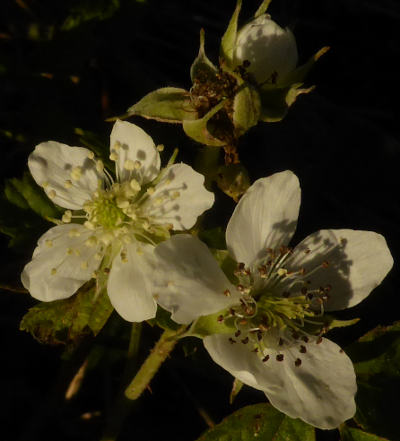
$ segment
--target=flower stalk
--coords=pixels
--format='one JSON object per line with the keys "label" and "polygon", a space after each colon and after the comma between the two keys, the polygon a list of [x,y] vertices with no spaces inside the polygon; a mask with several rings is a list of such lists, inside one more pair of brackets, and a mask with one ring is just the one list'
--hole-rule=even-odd
{"label": "flower stalk", "polygon": [[162,364],[173,350],[181,334],[186,330],[187,326],[181,326],[177,331],[169,330],[165,330],[149,355],[131,382],[127,387],[125,391],[125,397],[131,400],[135,400],[139,398],[150,382]]}

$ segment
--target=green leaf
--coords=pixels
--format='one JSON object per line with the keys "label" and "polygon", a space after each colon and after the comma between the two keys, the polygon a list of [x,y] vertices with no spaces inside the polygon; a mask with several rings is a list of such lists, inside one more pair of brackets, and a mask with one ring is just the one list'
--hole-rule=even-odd
{"label": "green leaf", "polygon": [[5,187],[5,195],[10,202],[20,208],[25,209],[31,209],[40,216],[47,219],[50,218],[59,217],[62,211],[54,205],[44,192],[35,182],[31,176],[30,173],[26,172],[21,179],[13,178],[7,181]]}
{"label": "green leaf", "polygon": [[260,96],[256,89],[249,84],[244,84],[239,90],[235,96],[233,104],[233,121],[236,136],[240,136],[247,132],[249,129],[257,124],[260,118],[261,108],[261,103]]}
{"label": "green leaf", "polygon": [[262,4],[259,7],[254,15],[254,18],[257,18],[262,15],[265,14],[272,0],[263,0]]}
{"label": "green leaf", "polygon": [[234,317],[223,320],[220,320],[220,318],[225,312],[225,310],[213,314],[199,317],[191,326],[185,335],[186,336],[192,336],[200,338],[203,338],[209,335],[216,334],[230,334],[234,333],[237,329],[234,324]]}
{"label": "green leaf", "polygon": [[274,122],[281,121],[286,115],[290,106],[293,104],[299,95],[308,93],[312,91],[313,87],[306,89],[300,88],[301,84],[293,84],[292,86],[284,87],[273,85],[265,85],[259,90],[261,101],[261,109],[260,120],[267,122]]}
{"label": "green leaf", "polygon": [[207,77],[213,77],[219,71],[214,65],[208,58],[205,53],[204,44],[205,35],[203,29],[201,29],[200,34],[200,46],[198,55],[194,61],[192,65],[190,71],[190,75],[193,83],[198,77],[202,82],[207,82]]}
{"label": "green leaf", "polygon": [[226,418],[219,424],[205,432],[197,441],[252,441],[255,439],[262,441],[315,441],[315,431],[313,427],[297,419],[292,419],[277,410],[269,404],[264,403],[247,406],[235,412]]}
{"label": "green leaf", "polygon": [[189,93],[185,89],[170,87],[165,87],[151,92],[145,96],[139,101],[128,109],[127,116],[138,115],[148,119],[152,119],[163,122],[176,123],[180,123],[186,120],[190,121],[197,119],[197,112],[192,104]]}
{"label": "green leaf", "polygon": [[339,427],[341,441],[390,441],[386,439],[388,438],[383,438],[373,434],[368,433],[356,428],[349,427],[344,424]]}
{"label": "green leaf", "polygon": [[119,0],[98,0],[94,2],[90,0],[80,1],[77,6],[72,7],[69,16],[65,20],[61,28],[62,31],[69,31],[78,27],[87,22],[95,20],[101,21],[110,18],[117,12],[120,7],[120,3]]}
{"label": "green leaf", "polygon": [[392,439],[400,439],[400,432],[398,422],[398,392],[400,388],[400,322],[396,322],[394,325],[386,327],[380,326],[369,332],[345,350],[352,360],[357,374],[358,392],[356,396],[357,408],[355,420],[364,430]]}
{"label": "green leaf", "polygon": [[102,289],[97,295],[95,284],[91,281],[86,284],[74,295],[67,299],[50,302],[42,302],[31,308],[29,310],[22,319],[20,326],[20,330],[27,331],[36,339],[42,343],[51,344],[72,344],[78,342],[84,335],[97,335],[104,326],[113,310],[106,291]]}
{"label": "green leaf", "polygon": [[187,120],[183,121],[183,128],[185,132],[189,137],[202,144],[210,146],[219,147],[226,145],[226,141],[224,141],[213,136],[208,130],[207,125],[209,120],[219,111],[225,106],[225,100],[223,100],[213,108],[205,115],[199,119],[189,121]]}
{"label": "green leaf", "polygon": [[220,55],[222,62],[222,67],[226,66],[230,69],[233,65],[233,55],[237,37],[237,27],[238,19],[241,8],[242,2],[241,0],[237,0],[236,8],[232,16],[227,29],[222,37],[220,51]]}

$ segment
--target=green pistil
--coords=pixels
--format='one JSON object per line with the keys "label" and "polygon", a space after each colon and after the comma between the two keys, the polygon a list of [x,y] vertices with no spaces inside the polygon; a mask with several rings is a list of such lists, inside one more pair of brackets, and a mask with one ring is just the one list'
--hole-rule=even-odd
{"label": "green pistil", "polygon": [[115,228],[128,218],[124,213],[121,208],[117,207],[116,197],[105,194],[96,199],[90,206],[88,211],[89,213],[89,221],[104,228],[109,229]]}

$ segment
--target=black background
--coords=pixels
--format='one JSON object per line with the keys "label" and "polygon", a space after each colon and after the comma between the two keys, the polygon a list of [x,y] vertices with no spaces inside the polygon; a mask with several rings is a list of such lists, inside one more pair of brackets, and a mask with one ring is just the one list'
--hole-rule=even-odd
{"label": "black background", "polygon": [[[270,124],[259,124],[241,139],[239,154],[253,180],[288,168],[298,174],[303,192],[299,223],[293,244],[320,228],[351,228],[377,231],[385,236],[396,263],[400,249],[399,161],[400,157],[398,96],[400,4],[391,0],[274,0],[268,10],[279,24],[290,26],[296,36],[301,63],[326,44],[332,48],[317,64],[306,83],[318,86],[313,93],[299,98],[283,122]],[[52,139],[72,145],[80,145],[73,129],[78,127],[98,133],[106,143],[112,125],[103,121],[107,117],[120,114],[150,91],[163,86],[190,87],[189,68],[197,53],[200,27],[206,30],[206,54],[216,62],[219,42],[235,5],[235,0],[202,1],[194,0],[145,1],[121,0],[121,7],[109,20],[92,20],[72,30],[61,32],[60,27],[78,1],[25,0],[21,1],[3,1],[0,6],[0,172],[2,180],[21,175],[26,169],[27,156],[38,142]],[[36,302],[26,294],[0,290],[1,374],[0,378],[1,438],[5,440],[98,440],[123,367],[121,357],[127,345],[128,324],[119,324],[118,339],[109,342],[105,336],[102,341],[110,350],[97,368],[90,371],[78,398],[64,406],[60,393],[67,375],[60,359],[62,348],[43,346],[18,329],[22,315]],[[123,427],[120,440],[195,440],[207,427],[197,408],[205,408],[215,423],[242,405],[265,401],[262,393],[245,388],[233,406],[228,405],[231,377],[212,363],[198,342],[191,342],[196,351],[186,358],[181,345],[161,370]],[[361,322],[352,328],[333,334],[335,341],[345,346],[379,324],[386,325],[398,320],[397,295],[398,270],[396,264],[388,277],[360,306],[341,313],[340,317],[362,317]],[[192,161],[199,146],[185,137],[180,126],[162,124],[137,118],[132,121],[145,129],[157,143],[164,143],[168,152],[178,145],[181,160]],[[18,287],[20,271],[31,255],[36,237],[20,252],[7,248],[7,237],[1,236],[0,284]],[[217,190],[217,203],[209,223],[225,225],[233,210],[233,202]],[[157,336],[157,330],[146,327],[140,357],[144,358]],[[249,19],[258,6],[258,1],[244,0],[241,20]],[[320,440],[335,440],[339,435],[334,431],[317,434]],[[28,31],[36,22],[39,39],[28,38]],[[90,420],[82,420],[82,413],[98,411]],[[55,30],[51,41],[46,37],[52,25]],[[79,83],[71,82],[70,75],[79,76]]]}

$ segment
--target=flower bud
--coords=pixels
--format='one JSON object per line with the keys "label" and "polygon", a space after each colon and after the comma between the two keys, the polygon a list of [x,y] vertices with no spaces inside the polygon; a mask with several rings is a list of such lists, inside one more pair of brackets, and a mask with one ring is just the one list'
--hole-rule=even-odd
{"label": "flower bud", "polygon": [[298,60],[298,56],[296,42],[293,34],[288,28],[284,29],[272,20],[268,14],[263,14],[244,26],[238,33],[234,50],[234,65],[239,66],[249,62],[249,66],[247,69],[254,77],[258,84],[268,82],[275,83],[295,69]]}

